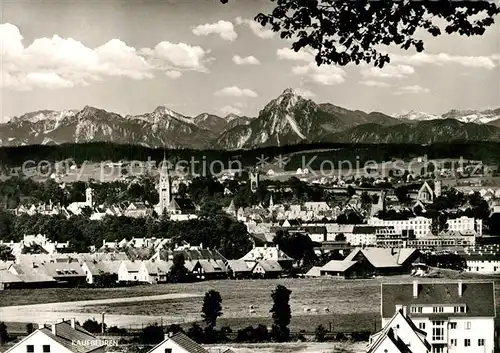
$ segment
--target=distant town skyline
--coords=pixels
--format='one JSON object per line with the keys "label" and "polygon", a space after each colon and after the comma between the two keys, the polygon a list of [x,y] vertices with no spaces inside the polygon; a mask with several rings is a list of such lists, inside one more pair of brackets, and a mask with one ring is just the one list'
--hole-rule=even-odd
{"label": "distant town skyline", "polygon": [[99,2],[76,0],[37,1],[31,0],[0,0],[2,11],[0,34],[2,69],[0,115],[2,119],[41,109],[58,110],[80,109],[88,105],[125,115],[149,112],[162,105],[190,117],[205,112],[223,116],[229,113],[254,117],[269,102],[289,87],[296,89],[305,97],[320,103],[327,102],[353,110],[376,111],[392,114],[413,110],[441,114],[452,109],[483,109],[500,107],[500,47],[498,22],[481,37],[442,36],[435,38],[425,35],[426,51],[421,53],[390,48],[385,49],[393,54],[391,64],[381,70],[368,65],[328,66],[317,67],[310,51],[290,51],[291,43],[252,20],[257,13],[271,9],[273,4],[268,0],[233,0],[223,6],[219,0],[195,0],[135,1],[110,0]]}

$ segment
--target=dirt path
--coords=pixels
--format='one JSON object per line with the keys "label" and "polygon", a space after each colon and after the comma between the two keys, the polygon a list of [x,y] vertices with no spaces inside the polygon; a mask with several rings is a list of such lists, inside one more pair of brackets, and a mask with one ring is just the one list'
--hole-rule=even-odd
{"label": "dirt path", "polygon": [[[78,301],[14,306],[4,307],[0,307],[0,316],[4,322],[18,322],[51,323],[63,318],[67,319],[74,318],[81,323],[88,319],[92,318],[100,321],[102,312],[90,313],[82,313],[77,309],[87,306],[102,305],[118,303],[143,302],[151,301],[181,299],[185,298],[200,297],[200,294],[184,293],[175,293],[173,294],[168,294],[122,298],[118,298]],[[145,325],[161,321],[165,324],[177,322],[183,322],[194,318],[182,316],[162,316],[160,311],[156,316],[144,315],[116,315],[111,312],[105,314],[105,322],[108,327],[113,326],[136,328]]]}

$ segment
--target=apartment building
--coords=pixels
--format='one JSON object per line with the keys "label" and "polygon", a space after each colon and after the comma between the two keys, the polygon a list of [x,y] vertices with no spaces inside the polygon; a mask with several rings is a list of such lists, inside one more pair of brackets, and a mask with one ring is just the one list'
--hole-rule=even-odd
{"label": "apartment building", "polygon": [[382,284],[382,296],[381,311],[383,328],[390,321],[396,311],[400,310],[408,315],[417,328],[425,332],[433,353],[494,353],[494,321],[496,314],[493,282],[471,282],[439,283],[421,283],[414,281],[413,283],[395,284]]}
{"label": "apartment building", "polygon": [[[393,227],[396,233],[401,235],[412,234],[416,237],[428,236],[431,232],[432,219],[420,216],[415,217],[403,220],[386,220],[375,217],[370,217],[368,220],[368,224],[374,226],[378,226]],[[448,228],[449,231],[459,232],[464,234],[473,233],[478,236],[482,236],[482,220],[463,216],[458,218],[452,218],[447,220]]]}

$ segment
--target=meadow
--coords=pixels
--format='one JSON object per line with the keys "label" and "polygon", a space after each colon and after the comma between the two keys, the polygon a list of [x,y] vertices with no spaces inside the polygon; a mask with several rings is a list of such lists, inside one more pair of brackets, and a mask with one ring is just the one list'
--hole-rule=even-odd
{"label": "meadow", "polygon": [[[292,313],[291,329],[296,332],[302,330],[312,332],[320,324],[334,331],[348,332],[366,330],[374,332],[380,326],[380,283],[410,282],[414,279],[408,275],[361,280],[346,280],[326,278],[285,279],[267,280],[223,280],[181,284],[166,284],[105,289],[78,288],[74,289],[55,288],[51,289],[8,290],[3,292],[0,306],[5,306],[115,298],[145,296],[172,293],[186,293],[202,295],[212,289],[220,292],[222,299],[223,315],[219,320],[218,326],[230,326],[234,329],[259,324],[271,325],[270,309],[272,305],[271,292],[279,283],[292,290],[290,302]],[[115,303],[103,305],[88,305],[74,309],[82,313],[99,313],[103,311],[116,315],[137,315],[163,317],[168,321],[168,317],[182,317],[186,319],[179,323],[186,324],[200,319],[203,296],[189,298]],[[423,281],[443,281],[443,279],[419,279]],[[252,305],[254,312],[248,311]],[[498,296],[498,285],[496,289]]]}

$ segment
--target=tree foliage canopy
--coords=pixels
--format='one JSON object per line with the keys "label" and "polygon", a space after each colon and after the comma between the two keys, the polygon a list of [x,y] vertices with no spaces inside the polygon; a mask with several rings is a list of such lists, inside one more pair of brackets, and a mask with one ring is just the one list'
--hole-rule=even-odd
{"label": "tree foliage canopy", "polygon": [[[418,30],[422,30],[434,36],[445,34],[482,35],[488,27],[494,23],[494,16],[500,13],[500,7],[492,1],[463,1],[441,0],[405,1],[371,0],[271,0],[275,5],[270,14],[260,13],[254,19],[263,26],[268,26],[282,38],[293,40],[292,48],[297,51],[307,48],[317,53],[315,57],[317,64],[335,64],[344,66],[352,62],[358,64],[365,62],[381,67],[390,62],[389,55],[378,48],[382,45],[396,45],[405,50],[412,48],[419,52],[424,51],[424,41],[418,37]],[[225,4],[230,0],[220,0]]]}

